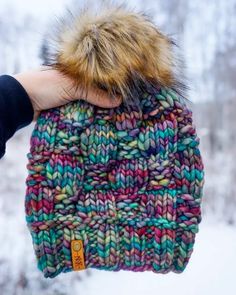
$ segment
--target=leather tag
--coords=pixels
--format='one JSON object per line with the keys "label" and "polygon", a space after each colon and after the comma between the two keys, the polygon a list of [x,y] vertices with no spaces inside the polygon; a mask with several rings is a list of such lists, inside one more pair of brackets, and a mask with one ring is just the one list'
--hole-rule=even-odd
{"label": "leather tag", "polygon": [[83,240],[72,240],[71,243],[71,248],[72,260],[73,270],[75,270],[76,271],[85,269],[84,251],[83,246]]}

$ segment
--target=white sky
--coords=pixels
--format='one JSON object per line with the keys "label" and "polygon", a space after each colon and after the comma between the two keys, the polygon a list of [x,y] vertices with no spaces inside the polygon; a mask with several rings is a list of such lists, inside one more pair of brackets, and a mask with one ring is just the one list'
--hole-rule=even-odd
{"label": "white sky", "polygon": [[14,7],[19,13],[20,14],[28,14],[28,13],[32,15],[41,16],[46,19],[51,14],[57,13],[61,11],[65,4],[68,3],[69,5],[70,1],[68,0],[41,0],[37,1],[29,0],[0,0],[0,11],[8,6],[10,7]]}

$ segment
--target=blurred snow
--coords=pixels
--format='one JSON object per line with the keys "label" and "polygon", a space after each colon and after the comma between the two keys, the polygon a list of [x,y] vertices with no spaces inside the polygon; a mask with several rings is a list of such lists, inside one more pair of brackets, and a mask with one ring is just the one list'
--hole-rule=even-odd
{"label": "blurred snow", "polygon": [[235,271],[234,266],[236,262],[236,256],[234,252],[236,248],[236,230],[232,227],[223,225],[215,226],[214,223],[208,222],[204,219],[200,227],[200,230],[196,239],[195,246],[190,262],[182,274],[171,273],[166,275],[159,275],[147,272],[141,273],[128,273],[124,270],[118,274],[100,272],[98,271],[92,272],[93,276],[93,280],[87,280],[85,286],[81,286],[81,293],[85,295],[95,294],[96,290],[100,290],[105,295],[135,294],[140,295],[147,294],[152,295],[161,294],[170,295],[174,294],[179,295],[209,295],[236,294],[235,277]]}
{"label": "blurred snow", "polygon": [[[53,280],[45,279],[37,268],[30,235],[25,222],[24,206],[27,153],[29,149],[29,141],[33,124],[19,131],[7,144],[7,153],[0,162],[0,295],[65,295],[73,293],[86,295],[100,292],[104,294],[156,294],[160,293],[187,295],[236,294],[234,265],[236,265],[236,168],[234,161],[236,154],[236,86],[235,82],[236,70],[235,66],[236,62],[236,0],[221,0],[217,1],[207,0],[171,0],[167,1],[155,0],[127,0],[130,6],[144,9],[153,15],[158,25],[177,40],[183,50],[187,68],[186,72],[191,88],[188,96],[193,103],[194,116],[201,142],[200,143],[206,171],[206,181],[203,202],[203,219],[197,235],[193,254],[185,272],[181,274],[158,275],[153,273],[135,273],[124,271],[116,273],[94,270],[64,274]],[[67,4],[83,5],[84,1],[48,0],[35,1],[27,0],[0,0],[0,74],[10,74],[39,66],[42,61],[40,52],[44,36],[49,29],[48,24],[61,13]],[[86,0],[86,4],[93,5],[98,1]]]}
{"label": "blurred snow", "polygon": [[42,18],[46,20],[54,14],[56,15],[57,14],[61,12],[67,1],[67,3],[70,1],[62,0],[43,0],[39,1],[23,0],[1,0],[0,12],[3,11],[7,8],[13,9],[17,11],[17,13],[18,17],[27,14],[38,18]]}
{"label": "blurred snow", "polygon": [[182,274],[176,274],[158,275],[151,272],[135,273],[127,271],[113,272],[92,269],[84,271],[62,274],[53,280],[43,278],[42,274],[36,267],[31,238],[25,223],[24,200],[26,171],[25,166],[27,162],[26,155],[28,151],[29,139],[33,126],[32,124],[23,131],[18,132],[16,136],[7,143],[7,153],[0,165],[0,213],[0,239],[1,243],[0,252],[0,295],[15,294],[39,295],[43,291],[45,295],[59,294],[68,295],[72,292],[77,292],[77,294],[90,295],[100,292],[106,295],[134,294],[138,295],[159,293],[182,295],[207,295],[212,294],[216,295],[224,293],[234,295],[236,291],[235,280],[235,273],[236,257],[235,253],[236,245],[236,228],[223,222],[219,223],[214,215],[204,214],[196,237],[194,249],[190,262]]}

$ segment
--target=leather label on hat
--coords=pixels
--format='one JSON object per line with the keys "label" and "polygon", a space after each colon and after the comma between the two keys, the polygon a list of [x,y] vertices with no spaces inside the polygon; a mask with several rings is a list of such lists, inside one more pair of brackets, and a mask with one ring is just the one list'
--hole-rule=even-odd
{"label": "leather label on hat", "polygon": [[84,252],[83,245],[83,241],[81,240],[72,240],[71,243],[71,248],[72,260],[73,270],[80,270],[85,269]]}

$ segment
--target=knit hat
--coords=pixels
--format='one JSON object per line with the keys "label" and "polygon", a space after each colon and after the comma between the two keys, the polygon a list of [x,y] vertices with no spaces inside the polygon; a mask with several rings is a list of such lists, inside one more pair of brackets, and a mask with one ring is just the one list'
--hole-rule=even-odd
{"label": "knit hat", "polygon": [[149,17],[142,13],[129,11],[126,7],[122,6],[105,10],[97,15],[90,15],[90,10],[85,10],[62,21],[57,40],[56,50],[50,56],[50,66],[60,71],[86,90],[92,85],[107,90],[111,96],[118,93],[122,95],[123,100],[120,106],[108,109],[96,106],[82,99],[67,104],[67,105],[42,112],[36,123],[31,137],[27,168],[28,172],[25,204],[26,222],[31,235],[38,266],[45,277],[53,278],[61,273],[91,268],[114,271],[124,270],[135,271],[152,271],[156,273],[183,272],[192,254],[195,238],[201,218],[201,204],[204,179],[204,168],[199,148],[199,140],[193,120],[192,112],[184,95],[184,86],[176,69],[176,60],[173,52],[174,42],[159,31]]}

